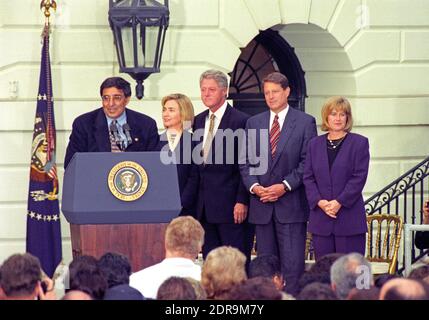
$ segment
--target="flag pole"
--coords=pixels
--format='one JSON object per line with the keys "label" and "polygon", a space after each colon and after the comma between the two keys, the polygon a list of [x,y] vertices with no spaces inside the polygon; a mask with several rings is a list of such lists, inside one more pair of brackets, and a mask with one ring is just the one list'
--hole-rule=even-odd
{"label": "flag pole", "polygon": [[42,0],[40,4],[40,9],[43,10],[44,10],[45,20],[45,24],[49,25],[50,11],[51,7],[54,11],[56,11],[57,5],[55,1],[53,0]]}
{"label": "flag pole", "polygon": [[49,21],[51,14],[50,10],[51,8],[55,11],[56,11],[57,5],[55,1],[53,0],[42,0],[40,4],[40,10],[43,10],[43,12],[45,16],[45,25],[43,29],[42,35],[42,39],[43,38],[49,35],[50,29],[50,19]]}
{"label": "flag pole", "polygon": [[43,39],[39,80],[39,86],[36,104],[36,110],[32,144],[27,217],[26,251],[39,258],[43,271],[50,277],[55,277],[55,272],[62,260],[61,229],[58,196],[58,179],[56,163],[56,133],[53,103],[52,80],[49,50],[49,25],[50,9],[56,9],[56,3],[52,0],[45,0],[40,3],[46,18],[42,35]]}

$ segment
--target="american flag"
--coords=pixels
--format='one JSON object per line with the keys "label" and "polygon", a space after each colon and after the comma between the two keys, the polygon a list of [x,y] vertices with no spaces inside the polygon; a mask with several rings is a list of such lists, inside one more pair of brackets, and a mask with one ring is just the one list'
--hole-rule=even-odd
{"label": "american flag", "polygon": [[52,82],[49,49],[49,27],[46,26],[42,35],[43,39],[43,44],[41,56],[41,63],[35,120],[33,135],[28,203],[26,248],[28,252],[38,257],[41,263],[43,270],[49,277],[53,276],[56,268],[62,260],[60,217],[58,197],[58,179],[56,165],[56,136],[54,112],[54,103],[52,93]]}

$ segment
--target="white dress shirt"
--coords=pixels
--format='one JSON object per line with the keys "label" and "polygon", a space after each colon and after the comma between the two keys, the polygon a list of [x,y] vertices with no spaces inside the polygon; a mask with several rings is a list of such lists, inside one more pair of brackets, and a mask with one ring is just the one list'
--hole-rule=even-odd
{"label": "white dress shirt", "polygon": [[[279,119],[278,119],[280,130],[281,131],[283,127],[283,125],[289,109],[289,104],[288,106],[277,114]],[[270,118],[269,129],[271,132],[271,130],[276,113],[270,110]]]}
{"label": "white dress shirt", "polygon": [[167,258],[159,263],[132,274],[130,277],[130,285],[140,291],[145,298],[156,299],[157,293],[159,288],[164,281],[173,276],[186,278],[189,277],[199,281],[201,280],[201,267],[189,259],[177,257],[179,258]]}
{"label": "white dress shirt", "polygon": [[[181,139],[182,131],[174,133],[168,130],[166,130],[166,134],[170,151],[174,151],[179,143],[180,139]],[[174,139],[173,141],[173,137],[174,135]]]}
{"label": "white dress shirt", "polygon": [[227,101],[225,101],[223,105],[217,110],[214,113],[210,111],[209,112],[206,118],[205,123],[204,136],[203,145],[205,145],[205,142],[207,138],[210,124],[210,116],[213,114],[215,115],[214,123],[213,136],[214,137],[216,133],[222,118],[226,110],[227,105]]}

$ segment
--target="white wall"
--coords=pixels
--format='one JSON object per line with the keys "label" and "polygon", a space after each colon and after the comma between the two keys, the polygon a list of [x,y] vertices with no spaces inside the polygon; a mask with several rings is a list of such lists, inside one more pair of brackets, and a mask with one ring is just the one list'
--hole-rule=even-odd
{"label": "white wall", "polygon": [[[199,98],[198,77],[206,68],[218,68],[226,72],[231,72],[242,48],[261,30],[275,26],[295,49],[305,72],[308,92],[307,111],[318,118],[323,101],[330,95],[343,94],[351,99],[355,120],[355,131],[369,136],[371,147],[371,169],[364,195],[369,196],[429,154],[429,144],[420,138],[429,136],[429,121],[427,79],[429,70],[429,1],[414,0],[412,5],[404,0],[171,0],[171,22],[167,35],[160,74],[152,75],[145,83],[145,97],[142,101],[132,100],[131,108],[144,112],[155,118],[161,128],[160,98],[172,92],[182,92],[191,97],[197,112],[203,110]],[[10,1],[0,0],[0,114],[0,139],[6,142],[4,151],[0,153],[0,239],[0,262],[12,253],[25,251],[25,228],[31,141],[36,103],[40,60],[40,35],[44,18],[38,7],[40,2],[32,0],[20,0],[20,7]],[[107,22],[108,0],[63,0],[58,2],[58,11],[54,14],[51,41],[51,55],[57,132],[58,164],[62,168],[62,161],[72,122],[76,116],[99,106],[98,88],[102,80],[118,73],[112,35]],[[71,261],[71,252],[68,223],[62,219],[64,262]],[[17,81],[18,91],[15,97],[11,90],[11,81]]]}

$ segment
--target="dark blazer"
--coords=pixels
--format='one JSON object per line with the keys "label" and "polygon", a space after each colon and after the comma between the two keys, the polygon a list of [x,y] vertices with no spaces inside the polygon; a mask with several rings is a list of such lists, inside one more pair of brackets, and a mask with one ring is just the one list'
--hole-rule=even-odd
{"label": "dark blazer", "polygon": [[[208,223],[234,223],[233,210],[236,203],[248,204],[248,192],[244,187],[241,180],[238,164],[238,139],[234,140],[232,150],[224,151],[228,148],[226,138],[219,135],[221,130],[230,129],[234,131],[238,129],[244,129],[248,115],[228,105],[222,118],[215,136],[213,140],[209,156],[212,160],[217,158],[222,159],[222,164],[216,164],[214,160],[209,164],[201,164],[197,165],[198,175],[199,179],[198,184],[197,213],[200,220],[204,209],[207,221]],[[194,134],[194,139],[197,139],[197,146],[199,153],[202,150],[203,134],[196,135],[196,131],[203,132],[205,125],[205,120],[210,110],[206,110],[195,117],[193,128]],[[231,154],[233,158],[227,159]]]}
{"label": "dark blazer", "polygon": [[[309,232],[319,235],[326,236],[332,234],[340,236],[347,236],[365,233],[367,230],[366,217],[362,192],[368,175],[369,159],[369,144],[367,138],[355,133],[348,133],[330,169],[329,168],[326,139],[327,135],[322,135],[313,139],[309,142],[304,173],[304,182],[309,203],[310,209],[310,215],[308,228]],[[318,201],[323,199],[330,200],[336,199],[342,206],[337,215],[336,219],[328,217],[318,206]]]}
{"label": "dark blazer", "polygon": [[[110,152],[111,148],[106,117],[102,107],[93,111],[81,115],[74,120],[70,137],[66,152],[64,163],[65,169],[75,152]],[[144,114],[128,109],[126,109],[127,122],[131,129],[130,133],[132,138],[132,142],[125,151],[129,152],[146,151],[159,151],[159,136],[155,120]]]}
{"label": "dark blazer", "polygon": [[[184,130],[174,151],[174,157],[177,169],[179,188],[182,206],[182,210],[181,214],[186,214],[196,216],[195,206],[197,187],[195,180],[189,178],[191,174],[195,174],[195,166],[192,161],[192,151],[196,144],[192,140],[192,134],[188,131]],[[168,144],[167,134],[165,132],[160,135],[160,146],[162,151],[165,150],[171,153]]]}
{"label": "dark blazer", "polygon": [[[265,186],[281,183],[286,179],[292,190],[274,202],[262,203],[256,195],[250,196],[249,222],[256,224],[266,224],[271,220],[274,211],[279,223],[291,223],[306,222],[308,218],[308,206],[302,181],[302,176],[304,169],[304,160],[306,156],[306,147],[309,140],[317,135],[317,131],[314,117],[290,107],[283,124],[274,160],[271,156],[269,139],[270,117],[270,110],[251,117],[247,122],[246,127],[248,138],[247,159],[246,164],[241,165],[242,177],[247,190],[255,183]],[[251,169],[257,169],[256,174],[252,176]],[[252,136],[252,132],[256,131],[256,135]],[[261,157],[259,162],[255,156]]]}

